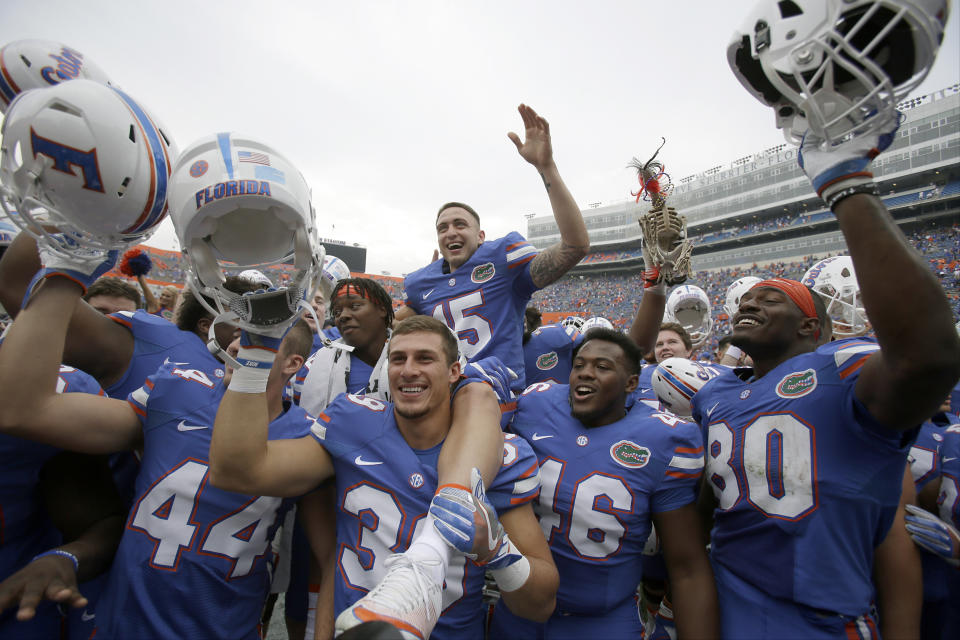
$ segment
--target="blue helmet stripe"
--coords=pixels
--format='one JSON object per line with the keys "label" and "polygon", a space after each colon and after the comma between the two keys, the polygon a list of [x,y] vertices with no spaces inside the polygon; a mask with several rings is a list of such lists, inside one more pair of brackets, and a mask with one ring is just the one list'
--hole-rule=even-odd
{"label": "blue helmet stripe", "polygon": [[138,103],[121,90],[115,87],[111,87],[124,101],[135,115],[145,133],[149,149],[154,159],[154,168],[156,180],[156,189],[152,206],[146,220],[129,232],[138,232],[152,227],[163,217],[165,210],[169,170],[164,145],[154,124]]}
{"label": "blue helmet stripe", "polygon": [[659,368],[661,374],[668,382],[689,399],[698,391],[694,388],[686,382],[676,376],[664,367]]}
{"label": "blue helmet stripe", "polygon": [[230,137],[230,133],[218,133],[217,138],[220,149],[228,175],[229,179],[234,179],[234,173],[232,159],[232,154]]}

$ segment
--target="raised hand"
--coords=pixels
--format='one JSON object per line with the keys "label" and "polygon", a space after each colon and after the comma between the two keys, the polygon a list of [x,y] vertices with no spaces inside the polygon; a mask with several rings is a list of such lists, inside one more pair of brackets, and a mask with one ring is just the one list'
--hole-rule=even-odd
{"label": "raised hand", "polygon": [[508,136],[524,159],[541,171],[553,164],[553,156],[549,124],[543,117],[539,116],[533,108],[521,103],[518,110],[523,120],[525,131],[525,139],[522,143],[518,135],[509,131]]}

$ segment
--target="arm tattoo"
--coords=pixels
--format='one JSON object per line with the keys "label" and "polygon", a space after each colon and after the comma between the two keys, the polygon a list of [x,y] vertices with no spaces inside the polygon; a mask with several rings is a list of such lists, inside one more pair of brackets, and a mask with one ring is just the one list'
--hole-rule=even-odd
{"label": "arm tattoo", "polygon": [[560,242],[539,253],[530,263],[530,273],[534,284],[541,288],[555,282],[580,261],[586,253],[586,248],[573,246]]}
{"label": "arm tattoo", "polygon": [[543,172],[540,172],[541,177],[544,183],[546,189],[549,193],[550,187],[551,189],[551,184],[546,177]]}

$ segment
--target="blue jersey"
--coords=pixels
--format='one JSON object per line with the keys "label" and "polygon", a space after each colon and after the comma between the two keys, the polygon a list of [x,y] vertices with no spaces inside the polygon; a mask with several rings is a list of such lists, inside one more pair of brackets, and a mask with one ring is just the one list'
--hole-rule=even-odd
{"label": "blue jersey", "polygon": [[190,363],[195,357],[196,352],[207,350],[205,343],[194,333],[181,330],[169,321],[148,313],[142,309],[135,312],[116,312],[108,317],[125,327],[132,333],[134,340],[134,352],[129,365],[121,378],[105,390],[108,396],[119,399],[126,399],[129,394],[141,386],[145,380],[167,362],[175,362]]}
{"label": "blue jersey", "polygon": [[519,234],[511,231],[506,237],[482,243],[467,262],[451,273],[445,260],[440,259],[408,275],[404,282],[405,303],[420,314],[430,315],[442,321],[457,333],[462,353],[471,361],[495,355],[520,376],[513,387],[518,391],[524,388],[524,367],[522,343],[524,312],[533,292],[538,290],[530,275],[530,263],[539,252]]}
{"label": "blue jersey", "polygon": [[944,440],[940,451],[941,471],[940,489],[937,500],[940,518],[953,524],[956,528],[960,529],[960,420],[953,417],[943,433]]}
{"label": "blue jersey", "polygon": [[876,422],[855,396],[855,384],[864,362],[880,348],[872,339],[850,339],[836,341],[783,362],[760,379],[748,382],[735,375],[722,375],[709,381],[693,398],[693,417],[702,426],[707,453],[706,475],[720,504],[715,512],[711,551],[714,562],[771,597],[857,618],[869,609],[872,595],[871,577],[874,548],[884,539],[898,506],[908,447],[914,433],[895,432]]}
{"label": "blue jersey", "polygon": [[934,480],[939,480],[941,473],[941,467],[940,452],[944,438],[945,427],[928,420],[921,426],[915,441],[909,450],[908,463],[915,486],[918,493]]}
{"label": "blue jersey", "polygon": [[559,384],[568,384],[572,365],[572,355],[575,348],[583,341],[583,337],[575,332],[571,337],[561,325],[550,324],[542,326],[532,332],[523,347],[526,382],[528,386],[537,382],[551,382]]}
{"label": "blue jersey", "polygon": [[[45,464],[60,452],[58,448],[0,433],[0,582],[29,563],[34,556],[61,544],[62,538],[47,516],[40,493],[40,473]],[[52,605],[43,605],[34,621],[27,623],[15,622],[16,607],[0,613],[0,638],[43,638],[56,637],[59,631],[60,619]],[[57,386],[57,392],[77,392],[103,395],[103,391],[92,377],[72,367],[61,366]]]}
{"label": "blue jersey", "polygon": [[[98,638],[258,638],[259,613],[269,588],[273,557],[269,542],[294,500],[273,497],[244,495],[219,489],[208,483],[208,454],[215,416],[224,391],[222,364],[203,349],[188,363],[168,363],[129,396],[128,401],[142,421],[144,440],[141,470],[136,483],[136,496],[104,591],[97,608]],[[293,406],[270,424],[269,439],[302,437],[308,433],[313,421],[301,408]]]}
{"label": "blue jersey", "polygon": [[560,612],[599,616],[633,598],[641,576],[641,554],[651,530],[651,514],[677,509],[693,502],[704,462],[700,431],[696,425],[638,403],[621,421],[590,429],[571,415],[568,385],[549,385],[541,383],[530,386],[520,398],[512,429],[530,443],[540,463],[541,493],[534,506],[561,577],[557,599]]}
{"label": "blue jersey", "polygon": [[[345,394],[340,396],[321,413],[314,428],[314,436],[333,457],[337,480],[337,570],[335,590],[335,612],[339,613],[357,601],[385,576],[384,562],[391,554],[404,551],[426,521],[427,510],[437,487],[436,461],[442,445],[423,451],[411,449],[397,428],[392,405],[369,397]],[[460,554],[453,554],[446,576],[442,597],[442,613],[430,638],[483,638],[483,610],[480,602],[485,570]],[[519,437],[505,437],[503,463],[486,494],[499,514],[532,500],[540,489],[536,460],[528,444]]]}

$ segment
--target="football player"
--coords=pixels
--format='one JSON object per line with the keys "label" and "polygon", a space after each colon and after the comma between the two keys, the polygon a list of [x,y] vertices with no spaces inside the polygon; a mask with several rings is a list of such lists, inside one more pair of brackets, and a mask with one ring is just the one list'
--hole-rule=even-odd
{"label": "football player", "polygon": [[703,466],[703,445],[697,426],[639,403],[627,412],[626,398],[636,387],[640,353],[630,338],[614,330],[599,328],[589,331],[575,353],[568,385],[533,384],[520,397],[511,429],[528,441],[539,459],[542,488],[534,506],[561,576],[556,610],[543,627],[523,623],[498,604],[490,636],[500,638],[525,638],[642,637],[644,631],[637,612],[636,589],[641,576],[641,554],[654,522],[657,527],[674,591],[678,626],[683,637],[716,637],[717,627],[716,595],[695,506],[695,493]]}
{"label": "football player", "polygon": [[589,238],[579,208],[561,178],[554,161],[549,124],[530,107],[522,104],[518,107],[526,130],[523,143],[512,131],[509,136],[523,159],[535,167],[543,180],[561,236],[560,242],[541,252],[514,231],[498,240],[486,241],[477,212],[464,203],[450,202],[440,207],[435,221],[441,259],[407,276],[404,283],[405,306],[396,313],[400,320],[417,313],[437,317],[457,333],[463,353],[470,361],[494,355],[519,375],[513,387],[523,390],[525,376],[521,344],[524,311],[532,293],[556,281],[583,258],[589,248]]}
{"label": "football player", "polygon": [[[831,148],[809,133],[800,152],[801,166],[836,215],[860,277],[861,292],[880,344],[864,339],[841,340],[817,347],[827,314],[821,299],[799,282],[782,279],[764,280],[745,293],[733,321],[733,343],[754,359],[754,369],[739,376],[722,375],[707,383],[693,398],[694,417],[702,426],[708,451],[706,481],[716,501],[711,551],[720,598],[724,636],[803,635],[809,637],[842,637],[847,633],[867,633],[876,625],[871,616],[873,549],[886,535],[898,506],[907,449],[918,425],[933,412],[960,375],[960,346],[942,290],[893,222],[877,196],[868,168],[870,160],[892,142],[896,126]],[[834,532],[841,525],[846,533],[844,545],[836,545]],[[926,309],[921,321],[912,310]]]}
{"label": "football player", "polygon": [[[947,624],[947,619],[959,593],[960,581],[952,575],[957,572],[949,565],[955,549],[960,545],[951,543],[949,530],[944,524],[960,525],[960,516],[957,512],[957,485],[960,469],[956,468],[956,461],[960,454],[960,423],[951,410],[949,399],[932,418],[923,424],[909,455],[909,467],[916,490],[916,502],[926,513],[914,511],[907,516],[907,530],[911,531],[921,551],[923,571],[923,601],[921,638],[945,638],[956,629],[955,624]],[[936,516],[940,516],[942,523],[936,521]]]}
{"label": "football player", "polygon": [[[387,354],[391,403],[360,395],[341,395],[320,414],[309,438],[268,441],[264,411],[265,397],[250,384],[235,389],[236,377],[219,409],[211,451],[214,484],[241,492],[256,488],[272,495],[297,495],[311,490],[335,472],[337,476],[337,561],[335,601],[338,631],[374,619],[386,619],[412,637],[483,637],[483,613],[480,605],[484,566],[496,576],[504,599],[517,614],[543,620],[553,611],[557,580],[556,571],[530,505],[539,487],[536,462],[527,444],[516,438],[505,438],[500,471],[488,485],[496,513],[487,506],[482,482],[475,468],[471,473],[471,488],[437,487],[437,461],[451,422],[450,388],[460,377],[456,338],[444,324],[432,318],[416,316],[395,326]],[[419,529],[430,528],[427,509],[450,538],[458,540],[471,557],[458,553],[445,567],[439,562],[412,562],[408,554],[400,553]],[[276,339],[244,333],[244,341],[251,346],[239,356],[272,348]]]}
{"label": "football player", "polygon": [[526,375],[528,383],[543,382],[559,383],[569,379],[573,351],[583,338],[581,333],[573,330],[569,331],[560,324],[550,324],[540,326],[524,336],[523,349]]}
{"label": "football player", "polygon": [[[0,636],[42,640],[59,636],[63,620],[52,601],[84,609],[77,617],[82,622],[93,618],[93,607],[85,595],[95,595],[82,583],[105,570],[113,558],[121,532],[124,510],[104,458],[60,451],[55,447],[0,433],[0,513],[2,517],[0,550]],[[57,381],[58,392],[103,394],[91,377],[71,367],[61,366]],[[4,402],[16,402],[11,397]]]}
{"label": "football player", "polygon": [[[70,317],[79,301],[81,273],[46,267],[43,280],[11,328],[0,356],[0,386],[18,401],[0,404],[0,424],[5,432],[71,450],[89,453],[106,453],[135,449],[142,451],[133,504],[107,583],[97,605],[97,638],[212,637],[259,638],[259,613],[266,594],[272,562],[269,541],[292,500],[234,493],[208,486],[208,451],[216,409],[224,390],[225,366],[204,348],[195,350],[190,361],[168,362],[123,401],[84,394],[56,394],[56,374]],[[301,408],[281,404],[281,392],[288,378],[301,367],[311,342],[307,326],[293,328],[284,342],[271,373],[265,416],[270,420],[270,437],[298,437],[308,433],[313,421]]]}

